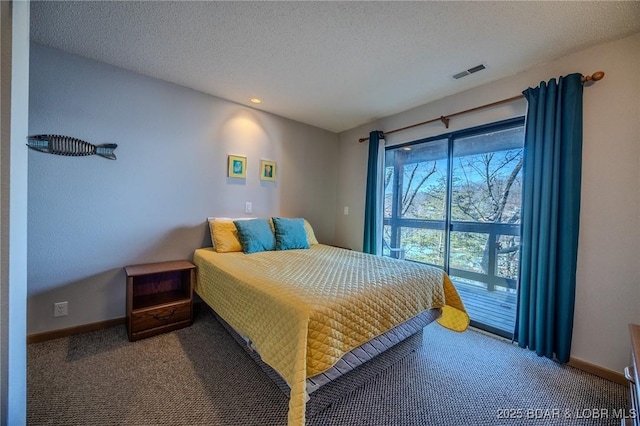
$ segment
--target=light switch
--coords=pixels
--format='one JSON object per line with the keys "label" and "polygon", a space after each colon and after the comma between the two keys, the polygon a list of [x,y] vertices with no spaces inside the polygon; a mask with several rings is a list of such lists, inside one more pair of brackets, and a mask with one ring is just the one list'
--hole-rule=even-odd
{"label": "light switch", "polygon": [[252,213],[252,202],[246,202],[245,205],[245,213]]}
{"label": "light switch", "polygon": [[344,208],[344,215],[348,215],[349,213],[349,208],[350,207],[346,206]]}

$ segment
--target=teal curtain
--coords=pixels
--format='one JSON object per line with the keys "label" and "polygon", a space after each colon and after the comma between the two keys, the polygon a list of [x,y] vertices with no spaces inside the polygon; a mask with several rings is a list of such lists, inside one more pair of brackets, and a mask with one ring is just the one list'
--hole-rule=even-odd
{"label": "teal curtain", "polygon": [[534,350],[537,354],[562,362],[569,361],[573,326],[580,203],[582,140],[582,104],[583,88],[580,74],[573,74],[542,83],[536,88],[528,88],[523,93],[528,102],[528,111],[526,117],[523,174],[523,191],[521,239],[521,268],[516,336],[519,345]]}
{"label": "teal curtain", "polygon": [[368,168],[366,188],[363,249],[364,253],[379,254],[379,241],[382,237],[382,230],[379,221],[382,213],[380,207],[381,198],[379,181],[382,174],[380,163],[380,141],[384,139],[383,131],[374,131],[369,134]]}

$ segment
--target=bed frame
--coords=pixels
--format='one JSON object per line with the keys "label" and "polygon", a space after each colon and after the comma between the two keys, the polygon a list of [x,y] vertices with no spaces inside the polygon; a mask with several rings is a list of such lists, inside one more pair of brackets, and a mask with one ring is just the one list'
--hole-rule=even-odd
{"label": "bed frame", "polygon": [[[354,349],[343,356],[336,365],[323,373],[307,379],[307,392],[309,396],[306,406],[306,417],[309,418],[322,411],[345,395],[356,389],[392,365],[418,349],[422,346],[422,338],[423,328],[441,316],[441,309],[430,309]],[[290,393],[290,388],[282,377],[272,368],[263,361],[249,339],[241,335],[205,303],[215,317],[287,397]]]}

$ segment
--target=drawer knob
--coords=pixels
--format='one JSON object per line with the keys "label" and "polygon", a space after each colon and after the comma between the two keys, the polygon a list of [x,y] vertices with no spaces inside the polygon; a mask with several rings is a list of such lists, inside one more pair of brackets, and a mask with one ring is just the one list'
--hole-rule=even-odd
{"label": "drawer knob", "polygon": [[173,317],[177,310],[177,308],[173,308],[172,311],[165,315],[154,314],[153,317],[155,319],[159,321],[162,321],[167,320]]}

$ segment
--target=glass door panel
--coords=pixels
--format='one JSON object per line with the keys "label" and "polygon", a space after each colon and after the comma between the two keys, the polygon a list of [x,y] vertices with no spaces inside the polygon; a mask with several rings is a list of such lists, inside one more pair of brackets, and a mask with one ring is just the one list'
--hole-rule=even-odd
{"label": "glass door panel", "polygon": [[514,330],[516,309],[516,286],[519,268],[519,240],[524,128],[518,127],[457,138],[453,142],[451,182],[451,220],[449,273],[460,294],[474,324],[500,334],[510,336]]}
{"label": "glass door panel", "polygon": [[383,253],[393,257],[428,263],[445,268],[447,238],[445,228],[448,205],[448,155],[449,143],[448,139],[440,139],[424,143],[387,150],[385,157]]}

